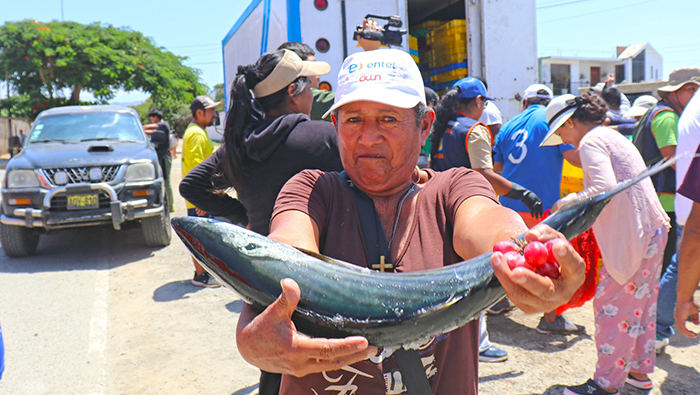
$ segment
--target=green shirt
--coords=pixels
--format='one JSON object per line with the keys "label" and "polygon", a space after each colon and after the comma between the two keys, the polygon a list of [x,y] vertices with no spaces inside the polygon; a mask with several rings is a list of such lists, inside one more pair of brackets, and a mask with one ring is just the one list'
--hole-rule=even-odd
{"label": "green shirt", "polygon": [[[209,157],[214,152],[214,146],[212,141],[206,132],[197,124],[193,122],[188,125],[184,134],[182,152],[182,178],[197,165]],[[196,207],[186,201],[187,209]]]}
{"label": "green shirt", "polygon": [[[670,146],[676,146],[678,139],[678,128],[677,128],[679,117],[674,111],[662,111],[653,118],[651,127],[656,143],[659,148]],[[675,210],[674,203],[676,194],[664,193],[659,194],[659,199],[663,207],[666,212],[674,212]]]}
{"label": "green shirt", "polygon": [[330,116],[324,119],[321,117],[334,105],[335,93],[331,91],[320,90],[322,89],[311,88],[314,100],[310,115],[310,120],[325,120],[331,122]]}

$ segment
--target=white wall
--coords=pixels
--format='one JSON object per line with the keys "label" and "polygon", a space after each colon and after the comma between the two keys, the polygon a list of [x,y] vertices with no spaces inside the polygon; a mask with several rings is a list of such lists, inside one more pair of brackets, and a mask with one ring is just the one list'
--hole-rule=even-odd
{"label": "white wall", "polygon": [[496,103],[502,113],[504,122],[521,112],[520,100],[516,99],[530,85],[537,82],[536,23],[523,23],[523,21],[536,21],[535,0],[506,1],[502,0],[481,1],[465,0],[467,19],[468,61],[469,75],[484,77],[488,83],[490,96],[496,99]]}
{"label": "white wall", "polygon": [[654,51],[649,48],[645,49],[645,81],[654,81],[663,80],[663,61],[660,55]]}

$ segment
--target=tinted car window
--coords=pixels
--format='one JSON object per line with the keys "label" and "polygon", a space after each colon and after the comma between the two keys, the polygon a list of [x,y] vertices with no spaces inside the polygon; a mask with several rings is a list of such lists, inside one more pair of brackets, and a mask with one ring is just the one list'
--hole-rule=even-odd
{"label": "tinted car window", "polygon": [[48,141],[77,142],[84,141],[117,140],[144,141],[144,136],[136,120],[132,115],[123,113],[80,113],[76,114],[63,114],[39,118],[36,123],[29,139],[29,144]]}

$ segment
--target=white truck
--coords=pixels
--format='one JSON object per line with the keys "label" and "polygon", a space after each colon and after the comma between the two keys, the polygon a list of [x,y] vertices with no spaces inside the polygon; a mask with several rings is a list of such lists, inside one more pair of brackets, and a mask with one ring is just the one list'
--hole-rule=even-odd
{"label": "white truck", "polygon": [[[505,121],[520,112],[520,94],[529,85],[537,82],[536,17],[535,0],[304,0],[253,0],[222,41],[224,66],[224,86],[228,93],[239,65],[254,63],[262,54],[274,50],[285,41],[297,41],[306,43],[316,50],[316,58],[329,63],[333,70],[321,79],[333,89],[340,66],[347,55],[362,50],[353,39],[353,32],[367,14],[401,17],[403,28],[412,33],[418,28],[459,19],[466,20],[466,28],[452,37],[450,50],[459,52],[465,59],[459,59],[470,76],[481,77],[487,81],[490,95],[495,98]],[[424,65],[421,69],[428,82],[429,74],[444,70]],[[409,38],[404,34],[402,48],[409,53]],[[451,81],[442,81],[443,88]],[[375,20],[381,26],[383,20]]]}

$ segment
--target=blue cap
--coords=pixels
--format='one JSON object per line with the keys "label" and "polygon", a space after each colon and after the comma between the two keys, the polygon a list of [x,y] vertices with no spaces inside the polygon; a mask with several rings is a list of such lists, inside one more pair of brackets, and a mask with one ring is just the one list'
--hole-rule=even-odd
{"label": "blue cap", "polygon": [[459,98],[474,98],[480,95],[486,100],[495,100],[492,98],[487,96],[486,88],[482,82],[476,78],[472,77],[466,77],[459,80],[453,85],[453,88],[459,88]]}

